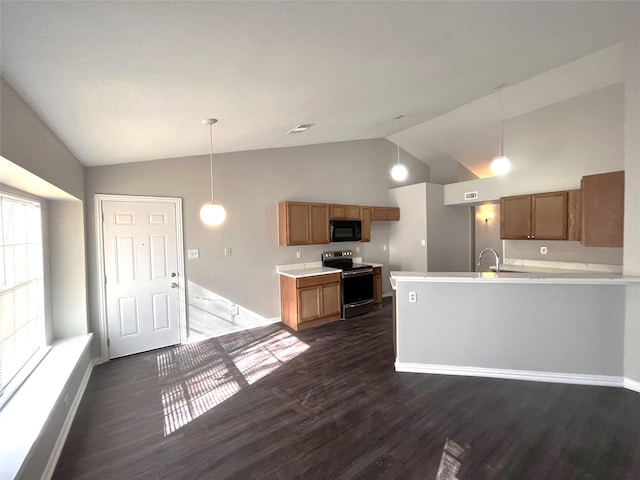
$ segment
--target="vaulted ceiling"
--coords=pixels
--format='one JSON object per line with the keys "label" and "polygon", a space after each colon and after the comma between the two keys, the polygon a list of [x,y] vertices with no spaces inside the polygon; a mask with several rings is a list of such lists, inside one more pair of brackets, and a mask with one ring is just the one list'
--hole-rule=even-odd
{"label": "vaulted ceiling", "polygon": [[[394,136],[399,124],[394,117],[402,114],[401,129],[417,131],[448,112],[494,93],[497,84],[513,85],[622,41],[626,18],[638,12],[640,2],[587,1],[455,2],[424,1],[282,2],[247,1],[159,2],[1,1],[1,73],[85,166],[150,160],[208,153],[208,130],[199,122],[205,117],[218,117],[219,123],[214,126],[214,150],[218,153]],[[431,161],[429,149],[420,147],[413,138],[411,152],[426,162]],[[290,135],[285,133],[301,122],[316,124],[305,133]],[[444,135],[455,135],[456,124],[452,121]]]}

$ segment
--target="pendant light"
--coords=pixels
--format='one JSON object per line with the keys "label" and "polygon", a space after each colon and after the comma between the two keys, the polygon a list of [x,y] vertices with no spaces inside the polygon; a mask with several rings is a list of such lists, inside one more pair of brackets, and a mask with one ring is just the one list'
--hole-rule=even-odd
{"label": "pendant light", "polygon": [[403,181],[407,178],[408,174],[408,170],[404,165],[400,163],[400,119],[404,116],[402,115],[394,118],[397,120],[397,163],[392,168],[390,172],[391,176],[395,181],[399,182]]}
{"label": "pendant light", "polygon": [[213,146],[212,127],[218,120],[214,118],[209,118],[202,120],[202,124],[209,125],[210,147],[210,174],[211,196],[211,202],[202,206],[200,212],[200,217],[203,223],[209,226],[217,226],[223,223],[226,218],[226,212],[223,206],[215,203],[214,200],[214,190],[213,167]]}
{"label": "pendant light", "polygon": [[499,133],[499,155],[492,160],[490,167],[492,172],[497,175],[504,175],[509,172],[511,165],[510,160],[504,154],[504,141],[503,126],[502,103],[502,91],[506,84],[503,84],[497,87],[499,100],[499,114],[500,118]]}

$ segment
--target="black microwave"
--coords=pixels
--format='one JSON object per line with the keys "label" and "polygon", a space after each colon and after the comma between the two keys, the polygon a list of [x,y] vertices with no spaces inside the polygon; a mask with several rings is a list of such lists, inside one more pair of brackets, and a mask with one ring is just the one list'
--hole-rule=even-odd
{"label": "black microwave", "polygon": [[330,220],[330,242],[361,241],[361,220]]}

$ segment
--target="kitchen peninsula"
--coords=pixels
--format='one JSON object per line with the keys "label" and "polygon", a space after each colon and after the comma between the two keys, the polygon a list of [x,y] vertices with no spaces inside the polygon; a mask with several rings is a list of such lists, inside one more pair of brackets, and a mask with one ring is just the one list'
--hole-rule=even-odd
{"label": "kitchen peninsula", "polygon": [[396,371],[492,377],[582,384],[623,386],[623,355],[626,285],[640,282],[640,278],[606,273],[480,273],[390,272],[395,295]]}

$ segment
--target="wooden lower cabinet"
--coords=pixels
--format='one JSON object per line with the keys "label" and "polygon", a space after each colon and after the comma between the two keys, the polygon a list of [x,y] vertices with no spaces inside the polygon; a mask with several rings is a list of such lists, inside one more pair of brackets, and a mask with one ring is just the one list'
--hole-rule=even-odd
{"label": "wooden lower cabinet", "polygon": [[381,308],[382,304],[382,267],[374,267],[373,272],[373,292],[374,308]]}
{"label": "wooden lower cabinet", "polygon": [[296,331],[330,322],[341,318],[340,273],[333,273],[324,275],[296,278],[280,275],[281,305],[281,321]]}

